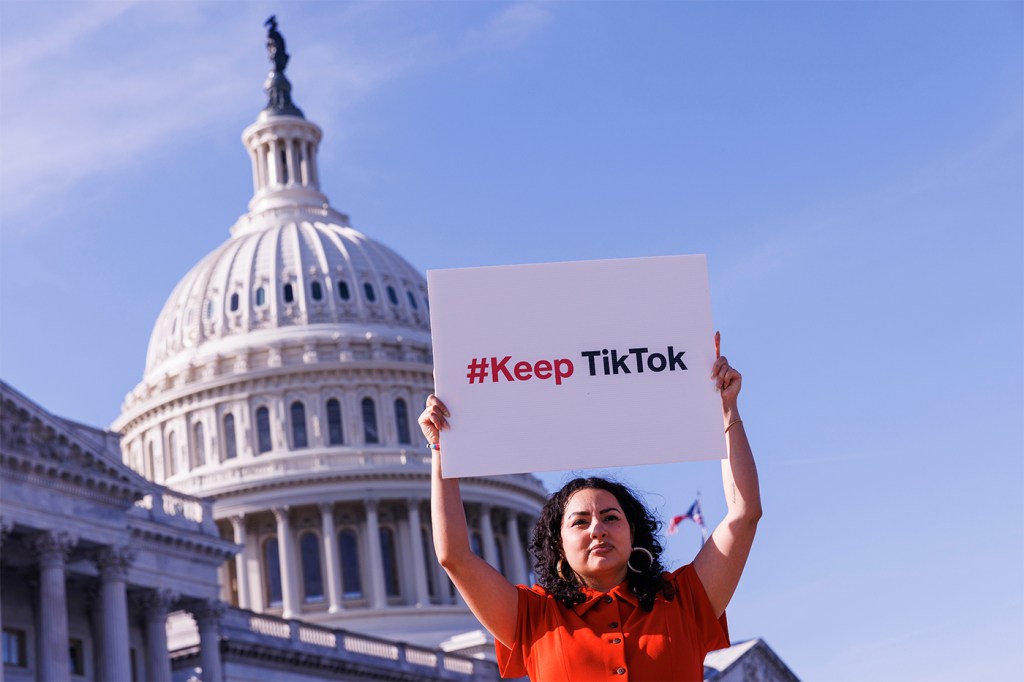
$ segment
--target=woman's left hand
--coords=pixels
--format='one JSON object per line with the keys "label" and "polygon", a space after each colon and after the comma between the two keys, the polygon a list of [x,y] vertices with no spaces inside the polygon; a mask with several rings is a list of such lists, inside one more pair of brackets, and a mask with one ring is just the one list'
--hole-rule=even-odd
{"label": "woman's left hand", "polygon": [[711,377],[715,382],[717,390],[721,392],[723,402],[736,402],[740,391],[742,382],[742,376],[736,369],[729,365],[727,358],[720,353],[720,333],[716,331],[715,338],[716,361],[713,366]]}

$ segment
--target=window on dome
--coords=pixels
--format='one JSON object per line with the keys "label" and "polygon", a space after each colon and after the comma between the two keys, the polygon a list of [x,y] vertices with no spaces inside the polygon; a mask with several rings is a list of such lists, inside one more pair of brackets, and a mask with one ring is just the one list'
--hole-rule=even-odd
{"label": "window on dome", "polygon": [[235,421],[233,415],[229,413],[225,416],[223,421],[224,431],[225,452],[224,455],[225,459],[232,459],[237,457],[237,446],[235,432]]}
{"label": "window on dome", "polygon": [[358,544],[358,539],[355,532],[350,529],[344,529],[339,534],[338,541],[341,563],[343,598],[348,599],[358,599],[363,597]]}
{"label": "window on dome", "polygon": [[282,606],[282,590],[278,542],[277,538],[270,538],[264,544],[264,577],[266,600],[271,607]]}
{"label": "window on dome", "polygon": [[269,411],[267,407],[261,406],[256,411],[258,453],[262,453],[270,451],[272,447],[270,426]]}
{"label": "window on dome", "polygon": [[214,303],[212,299],[206,302],[205,311],[205,315],[207,319],[212,319],[214,310]]}
{"label": "window on dome", "polygon": [[407,297],[410,305],[414,310],[418,309],[418,305],[414,296],[411,291],[407,291]]}
{"label": "window on dome", "polygon": [[286,303],[292,303],[294,300],[294,295],[293,288],[292,284],[289,283],[284,285],[283,292],[283,298]]}
{"label": "window on dome", "polygon": [[396,597],[400,596],[400,589],[398,577],[398,560],[396,550],[394,533],[390,527],[381,527],[379,530],[381,550],[383,564],[386,593],[388,597]]}
{"label": "window on dome", "polygon": [[230,298],[230,308],[231,312],[237,312],[239,305],[239,293],[233,293]]}
{"label": "window on dome", "polygon": [[364,293],[367,300],[371,303],[375,302],[376,298],[375,291],[371,283],[367,282],[364,285]]}
{"label": "window on dome", "polygon": [[387,294],[388,298],[392,305],[398,306],[399,302],[398,297],[396,291],[393,287],[389,285],[386,289]]}
{"label": "window on dome", "polygon": [[339,296],[341,300],[346,301],[350,300],[351,295],[348,284],[346,281],[343,280],[338,282],[338,290]]}
{"label": "window on dome", "polygon": [[314,532],[307,531],[300,537],[300,551],[302,563],[304,594],[304,602],[321,602],[324,598],[322,571],[320,559],[319,538]]}
{"label": "window on dome", "polygon": [[311,295],[312,299],[318,301],[322,299],[322,289],[321,284],[317,281],[311,282]]}
{"label": "window on dome", "polygon": [[289,176],[286,151],[282,149],[280,152],[280,170],[281,184],[287,184],[289,181]]}
{"label": "window on dome", "polygon": [[343,429],[340,402],[336,399],[332,398],[327,401],[326,408],[328,427],[328,434],[329,444],[334,445],[338,445],[343,444]]}
{"label": "window on dome", "polygon": [[256,292],[255,301],[257,306],[263,306],[266,302],[265,290],[262,286],[257,288]]}
{"label": "window on dome", "polygon": [[202,422],[198,422],[193,426],[194,446],[195,460],[192,466],[203,466],[206,462],[205,453],[204,430]]}
{"label": "window on dome", "polygon": [[176,464],[177,442],[175,433],[171,432],[168,436],[167,445],[167,452],[165,458],[165,476],[173,476],[176,472],[177,468]]}
{"label": "window on dome", "polygon": [[399,398],[394,401],[394,409],[397,435],[399,444],[411,444],[410,429],[409,424],[407,404],[403,399]]}
{"label": "window on dome", "polygon": [[364,441],[368,444],[375,444],[380,442],[378,433],[375,403],[370,397],[365,397],[361,403],[364,432]]}
{"label": "window on dome", "polygon": [[308,446],[305,412],[303,403],[299,401],[293,402],[290,409],[292,425],[293,447],[294,449],[304,448]]}
{"label": "window on dome", "polygon": [[422,550],[425,566],[425,573],[427,581],[428,593],[431,598],[437,598],[435,567],[435,563],[432,556],[432,543],[428,532],[426,528],[421,528],[421,538]]}

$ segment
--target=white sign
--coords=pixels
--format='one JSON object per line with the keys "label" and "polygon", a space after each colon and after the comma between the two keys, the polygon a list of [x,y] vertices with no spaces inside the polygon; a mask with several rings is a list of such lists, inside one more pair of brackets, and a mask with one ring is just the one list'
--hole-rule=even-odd
{"label": "white sign", "polygon": [[436,392],[451,411],[450,428],[441,433],[443,472],[446,477],[593,468],[726,457],[719,396],[709,375],[715,356],[706,260],[704,255],[646,258],[428,271]]}

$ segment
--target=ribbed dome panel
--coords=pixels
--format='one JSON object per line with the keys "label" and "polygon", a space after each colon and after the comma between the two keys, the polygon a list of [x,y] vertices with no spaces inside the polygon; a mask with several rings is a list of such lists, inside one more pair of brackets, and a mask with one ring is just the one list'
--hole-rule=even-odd
{"label": "ribbed dome panel", "polygon": [[197,354],[206,343],[255,330],[292,328],[313,325],[383,325],[429,333],[425,279],[409,264],[389,248],[378,243],[345,224],[342,216],[336,221],[318,219],[299,210],[294,218],[260,230],[236,231],[235,235],[194,266],[172,291],[154,326],[147,355],[147,374],[182,353]]}

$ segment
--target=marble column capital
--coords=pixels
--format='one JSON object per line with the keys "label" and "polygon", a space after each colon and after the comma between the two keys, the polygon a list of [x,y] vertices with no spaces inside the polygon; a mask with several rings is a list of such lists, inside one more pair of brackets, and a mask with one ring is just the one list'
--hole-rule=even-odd
{"label": "marble column capital", "polygon": [[102,548],[94,560],[99,569],[101,581],[106,582],[116,580],[125,580],[129,569],[136,557],[136,550],[126,546]]}
{"label": "marble column capital", "polygon": [[283,505],[281,506],[276,506],[271,509],[277,523],[288,522],[290,517],[290,505]]}
{"label": "marble column capital", "polygon": [[236,514],[229,517],[229,519],[233,529],[237,532],[244,531],[245,528],[246,516],[245,514]]}
{"label": "marble column capital", "polygon": [[58,531],[46,531],[33,537],[30,543],[33,550],[42,566],[63,566],[67,559],[71,550],[77,543],[77,538],[69,533]]}
{"label": "marble column capital", "polygon": [[143,612],[147,621],[155,620],[162,621],[166,619],[168,612],[179,597],[178,593],[169,589],[154,589],[138,595],[133,600],[137,608]]}
{"label": "marble column capital", "polygon": [[335,502],[323,502],[318,504],[318,508],[321,514],[332,514],[335,506]]}
{"label": "marble column capital", "polygon": [[186,610],[191,613],[198,626],[203,627],[209,625],[214,625],[218,624],[226,609],[226,605],[218,599],[201,600],[193,601],[187,605]]}

